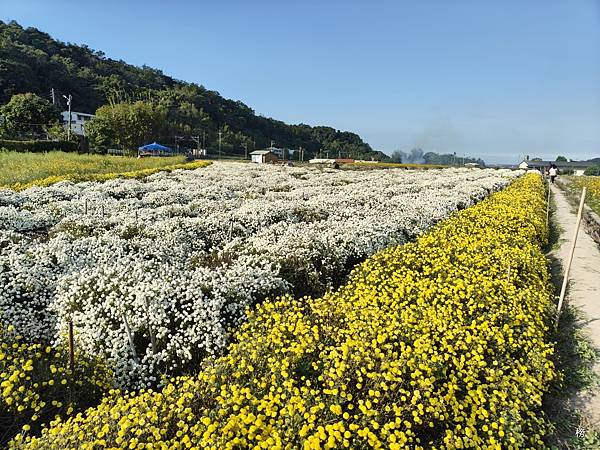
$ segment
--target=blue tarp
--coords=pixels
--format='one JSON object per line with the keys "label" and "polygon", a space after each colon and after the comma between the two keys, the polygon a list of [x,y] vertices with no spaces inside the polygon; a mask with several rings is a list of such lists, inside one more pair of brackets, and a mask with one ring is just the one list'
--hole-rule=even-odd
{"label": "blue tarp", "polygon": [[161,145],[155,142],[153,142],[153,143],[142,146],[138,148],[138,150],[155,151],[159,151],[170,152],[174,151],[171,148]]}

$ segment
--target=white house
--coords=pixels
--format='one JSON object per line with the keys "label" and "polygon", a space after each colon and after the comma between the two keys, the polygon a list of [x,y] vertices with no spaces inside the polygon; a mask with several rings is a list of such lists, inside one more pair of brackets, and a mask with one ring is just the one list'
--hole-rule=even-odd
{"label": "white house", "polygon": [[[71,112],[71,130],[74,134],[81,135],[85,135],[85,124],[92,119],[95,115],[79,112]],[[69,111],[63,111],[62,114],[63,122],[66,128],[68,126],[69,118]]]}

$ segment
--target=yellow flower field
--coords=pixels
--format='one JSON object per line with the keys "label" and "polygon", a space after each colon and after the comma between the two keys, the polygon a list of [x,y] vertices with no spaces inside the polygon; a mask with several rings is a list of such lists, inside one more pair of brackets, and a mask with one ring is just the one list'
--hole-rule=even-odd
{"label": "yellow flower field", "polygon": [[0,188],[8,188],[16,190],[22,190],[34,186],[47,186],[57,182],[67,180],[75,182],[86,181],[104,181],[116,178],[141,178],[162,171],[170,171],[178,169],[194,169],[204,167],[211,163],[207,161],[197,161],[190,163],[186,163],[183,157],[149,158],[139,158],[117,156],[81,154],[60,152],[34,153],[0,152]]}
{"label": "yellow flower field", "polygon": [[100,405],[66,421],[57,420],[37,438],[29,438],[26,430],[10,444],[15,448],[290,448],[318,449],[335,448],[542,448],[546,424],[540,409],[543,393],[555,375],[547,336],[552,315],[552,297],[546,261],[540,247],[547,239],[544,185],[540,176],[532,174],[518,179],[511,186],[433,228],[414,243],[383,250],[356,268],[346,286],[319,299],[285,297],[266,302],[255,309],[236,335],[227,355],[206,363],[199,375],[172,380],[161,392],[111,393]]}

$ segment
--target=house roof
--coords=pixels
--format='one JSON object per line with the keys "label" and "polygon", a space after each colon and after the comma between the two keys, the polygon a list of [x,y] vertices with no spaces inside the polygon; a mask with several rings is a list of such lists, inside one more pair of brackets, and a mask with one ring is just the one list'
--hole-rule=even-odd
{"label": "house roof", "polygon": [[252,152],[251,151],[250,155],[265,155],[273,152],[269,151],[270,150],[257,150]]}

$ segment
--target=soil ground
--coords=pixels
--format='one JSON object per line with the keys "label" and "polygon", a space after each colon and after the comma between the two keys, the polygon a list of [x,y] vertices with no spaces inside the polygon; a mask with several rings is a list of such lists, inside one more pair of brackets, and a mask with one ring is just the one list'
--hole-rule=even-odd
{"label": "soil ground", "polygon": [[[581,311],[582,316],[580,325],[588,336],[595,347],[600,349],[600,247],[581,227],[579,231],[573,260],[569,276],[568,292],[566,301]],[[551,185],[556,205],[555,220],[563,231],[560,241],[549,257],[556,260],[558,266],[566,267],[568,257],[572,244],[577,213],[572,208],[563,192],[555,186]],[[596,429],[600,429],[600,387],[596,385],[577,394],[571,399],[572,405],[587,419],[588,425]],[[600,377],[600,362],[594,366],[594,372]],[[562,275],[558,275],[558,281],[562,283]]]}

